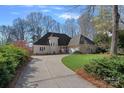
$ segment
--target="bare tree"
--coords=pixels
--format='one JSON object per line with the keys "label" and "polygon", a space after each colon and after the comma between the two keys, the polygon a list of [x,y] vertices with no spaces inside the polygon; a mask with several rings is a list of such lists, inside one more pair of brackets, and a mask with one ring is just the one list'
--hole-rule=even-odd
{"label": "bare tree", "polygon": [[14,20],[13,23],[13,31],[12,32],[14,36],[15,34],[15,39],[20,40],[25,40],[25,36],[27,32],[27,24],[25,20],[20,18],[18,18]]}
{"label": "bare tree", "polygon": [[77,11],[81,13],[81,17],[80,15],[78,22],[79,20],[78,24],[79,22],[80,30],[80,34],[82,34],[90,38],[91,39],[93,39],[95,32],[95,30],[92,23],[92,19],[94,15],[94,12],[96,8],[96,6],[92,5],[83,6],[83,7],[79,5],[75,5],[70,7],[72,8],[67,11],[71,12],[69,11],[75,11],[75,7],[76,8],[79,10]]}
{"label": "bare tree", "polygon": [[44,16],[43,19],[43,24],[45,29],[45,33],[52,32],[60,32],[60,28],[61,30],[60,26],[61,27],[59,22],[58,22],[51,17],[49,16]]}
{"label": "bare tree", "polygon": [[1,26],[0,27],[0,40],[2,44],[6,44],[7,43],[12,42],[11,36],[12,34],[11,35],[12,29],[11,28],[13,27],[3,25]]}
{"label": "bare tree", "polygon": [[70,36],[73,37],[75,36],[79,29],[77,24],[78,24],[75,19],[71,18],[73,19],[68,19],[65,21],[64,28],[66,32],[65,33]]}
{"label": "bare tree", "polygon": [[88,17],[90,16],[89,13],[84,13],[86,14],[82,14],[79,19],[80,31],[81,34],[91,39],[93,39],[93,37],[95,36],[95,32],[96,33],[94,28],[93,25],[91,18]]}
{"label": "bare tree", "polygon": [[61,28],[60,23],[56,22],[54,25],[54,28],[55,32],[60,33]]}
{"label": "bare tree", "polygon": [[36,38],[37,41],[43,34],[43,30],[44,30],[42,22],[43,21],[43,17],[42,13],[38,12],[33,12],[29,14],[29,16],[28,14],[26,19],[28,24],[28,29],[31,36]]}

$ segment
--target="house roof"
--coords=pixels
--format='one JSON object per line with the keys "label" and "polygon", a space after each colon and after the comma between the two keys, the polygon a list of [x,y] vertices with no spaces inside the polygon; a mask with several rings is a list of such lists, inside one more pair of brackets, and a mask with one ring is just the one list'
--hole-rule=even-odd
{"label": "house roof", "polygon": [[83,35],[78,35],[74,37],[70,40],[69,45],[70,46],[76,45],[83,44],[87,43],[88,44],[94,45],[95,43],[91,40]]}
{"label": "house roof", "polygon": [[78,36],[74,36],[71,40],[70,39],[69,46],[78,45],[79,45],[80,35],[76,35]]}
{"label": "house roof", "polygon": [[[88,43],[89,44],[95,44],[92,40],[88,38],[83,35],[81,35],[80,39],[80,43],[80,44],[84,44],[84,42]],[[84,41],[81,40],[82,39],[84,39]]]}
{"label": "house roof", "polygon": [[57,33],[49,32],[46,34],[33,44],[36,45],[49,45],[49,39],[47,39],[51,36],[60,38],[58,40],[58,45],[68,45],[71,38],[65,34],[63,34]]}

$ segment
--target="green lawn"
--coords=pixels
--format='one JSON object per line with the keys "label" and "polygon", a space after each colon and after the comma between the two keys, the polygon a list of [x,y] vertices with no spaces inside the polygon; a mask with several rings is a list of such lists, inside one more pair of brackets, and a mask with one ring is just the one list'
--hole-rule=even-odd
{"label": "green lawn", "polygon": [[67,56],[62,59],[63,64],[66,65],[66,66],[74,71],[77,69],[81,68],[83,65],[88,63],[93,59],[97,59],[105,57],[107,55],[101,54],[74,54]]}

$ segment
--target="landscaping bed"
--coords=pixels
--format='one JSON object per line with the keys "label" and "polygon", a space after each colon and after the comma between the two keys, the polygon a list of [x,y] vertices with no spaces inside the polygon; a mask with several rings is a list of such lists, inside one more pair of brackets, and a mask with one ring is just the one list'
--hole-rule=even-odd
{"label": "landscaping bed", "polygon": [[85,72],[86,70],[89,74],[90,72],[90,75],[97,77],[97,78],[105,81],[109,84],[110,84],[115,87],[122,88],[124,87],[124,56],[115,56],[117,57],[106,58],[94,60],[91,60],[93,61],[89,64],[84,65]]}
{"label": "landscaping bed", "polygon": [[98,87],[124,87],[124,57],[123,55],[114,57],[109,56],[111,55],[105,54],[75,54],[67,56],[62,59],[63,64],[67,66],[69,68],[76,72],[76,73],[85,79],[94,84]]}
{"label": "landscaping bed", "polygon": [[101,80],[101,79],[91,75],[88,73],[83,69],[78,69],[76,72],[78,75],[85,79],[93,84],[97,87],[100,88],[113,88],[113,86],[112,86],[103,80]]}
{"label": "landscaping bed", "polygon": [[17,70],[23,66],[29,61],[30,57],[29,52],[24,49],[16,47],[13,45],[3,45],[5,46],[0,46],[0,87],[8,87],[8,85],[15,77],[17,73]]}

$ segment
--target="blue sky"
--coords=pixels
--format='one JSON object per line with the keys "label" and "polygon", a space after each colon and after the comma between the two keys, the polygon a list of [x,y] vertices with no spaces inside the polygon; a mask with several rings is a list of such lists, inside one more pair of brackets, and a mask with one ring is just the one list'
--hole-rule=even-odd
{"label": "blue sky", "polygon": [[[72,6],[52,5],[47,5],[49,6],[43,5],[36,5],[38,6],[28,5],[23,6],[11,5],[7,6],[3,5],[3,7],[1,4],[0,9],[1,13],[0,14],[0,25],[11,25],[13,20],[18,17],[25,18],[27,14],[28,15],[31,12],[42,12],[43,14],[52,16],[52,18],[61,23],[62,23],[68,18],[73,18],[78,19],[79,15],[80,17],[80,13],[81,13],[79,8],[76,8],[72,9]],[[83,7],[85,6],[81,6],[79,7]]]}

